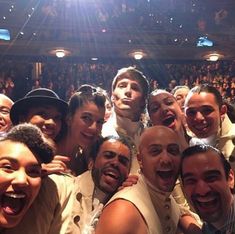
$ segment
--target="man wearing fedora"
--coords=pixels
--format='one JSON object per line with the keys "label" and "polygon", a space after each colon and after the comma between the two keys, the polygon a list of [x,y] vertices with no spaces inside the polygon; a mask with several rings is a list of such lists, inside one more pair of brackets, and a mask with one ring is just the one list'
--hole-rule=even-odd
{"label": "man wearing fedora", "polygon": [[29,122],[38,126],[46,137],[56,141],[60,135],[63,128],[63,121],[66,115],[68,104],[64,101],[53,91],[49,89],[43,88],[39,88],[29,92],[21,99],[15,102],[11,109],[10,114],[11,121],[15,125],[24,122]]}

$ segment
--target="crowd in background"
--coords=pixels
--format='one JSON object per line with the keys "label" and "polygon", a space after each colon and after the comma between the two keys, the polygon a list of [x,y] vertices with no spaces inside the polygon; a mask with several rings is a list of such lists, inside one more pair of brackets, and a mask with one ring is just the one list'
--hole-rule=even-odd
{"label": "crowd in background", "polygon": [[[42,72],[37,78],[33,77],[33,62],[20,62],[7,60],[0,63],[0,92],[5,94],[14,100],[16,100],[24,96],[26,92],[36,88],[43,87],[49,88],[58,93],[61,98],[68,100],[80,85],[85,84],[90,84],[101,87],[109,92],[111,86],[111,82],[117,70],[121,68],[123,64],[119,62],[113,63],[96,63],[94,62],[74,63],[59,61],[61,62],[53,62],[42,63]],[[145,73],[151,84],[151,89],[164,88],[170,91],[177,85],[186,85],[190,88],[203,83],[210,83],[219,90],[224,99],[233,104],[235,101],[235,61],[221,61],[219,62],[198,62],[170,64],[158,63],[135,64],[135,66]]]}

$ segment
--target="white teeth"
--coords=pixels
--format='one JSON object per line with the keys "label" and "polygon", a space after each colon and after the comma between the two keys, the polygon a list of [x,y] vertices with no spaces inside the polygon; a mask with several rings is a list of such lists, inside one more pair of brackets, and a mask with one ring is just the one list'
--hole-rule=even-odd
{"label": "white teeth", "polygon": [[25,198],[27,196],[24,194],[17,194],[13,193],[15,194],[11,193],[5,193],[5,196],[13,198],[19,198],[17,199],[21,198]]}

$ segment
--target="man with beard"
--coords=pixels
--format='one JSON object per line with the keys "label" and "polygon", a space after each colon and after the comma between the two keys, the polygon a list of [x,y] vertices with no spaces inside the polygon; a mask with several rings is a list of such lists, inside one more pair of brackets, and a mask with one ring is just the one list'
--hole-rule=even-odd
{"label": "man with beard", "polygon": [[176,233],[180,226],[186,233],[192,233],[192,228],[198,228],[195,224],[195,220],[187,213],[182,213],[179,207],[171,195],[173,188],[178,177],[181,158],[180,152],[181,150],[179,141],[175,132],[171,129],[164,126],[154,126],[144,131],[140,140],[139,153],[138,157],[140,165],[140,171],[138,183],[130,187],[125,188],[114,195],[103,210],[96,228],[96,234],[102,234],[106,233],[119,234],[129,233],[142,234],[155,234]]}
{"label": "man with beard", "polygon": [[94,144],[90,154],[92,156],[91,169],[88,171],[77,177],[75,192],[76,199],[73,204],[73,212],[72,216],[73,223],[73,227],[69,227],[76,233],[76,229],[82,230],[85,232],[93,228],[102,209],[102,204],[106,204],[111,197],[117,190],[118,188],[127,177],[130,171],[132,151],[131,145],[127,139],[123,137],[108,136],[99,140],[96,144]]}
{"label": "man with beard", "polygon": [[190,145],[203,144],[207,144],[212,146],[220,150],[231,164],[232,168],[235,169],[235,165],[233,165],[235,161],[235,149],[234,145],[235,141],[235,124],[232,124],[226,113],[228,108],[223,103],[222,97],[218,90],[212,86],[204,84],[204,85],[193,87],[195,88],[191,89],[185,101],[185,110],[186,120],[188,127],[192,132],[195,136],[190,140]]}
{"label": "man with beard", "polygon": [[[143,123],[141,121],[141,114],[144,113],[149,89],[149,83],[144,74],[133,67],[129,67],[120,69],[117,74],[114,78],[112,84],[112,92],[111,99],[113,103],[113,111],[110,117],[107,122],[103,125],[102,134],[104,137],[110,135],[116,135],[114,136],[122,135],[130,137],[137,147],[139,143],[139,139],[144,127]],[[135,155],[132,159],[132,166],[131,171],[135,173],[139,167],[137,160]]]}
{"label": "man with beard", "polygon": [[197,145],[188,148],[183,153],[182,159],[181,176],[185,193],[189,201],[194,207],[196,211],[204,222],[205,222],[202,229],[204,233],[208,234],[213,233],[217,233],[226,234],[235,233],[235,207],[234,196],[232,192],[232,189],[234,185],[234,174],[229,163],[228,162],[220,151],[208,145]]}

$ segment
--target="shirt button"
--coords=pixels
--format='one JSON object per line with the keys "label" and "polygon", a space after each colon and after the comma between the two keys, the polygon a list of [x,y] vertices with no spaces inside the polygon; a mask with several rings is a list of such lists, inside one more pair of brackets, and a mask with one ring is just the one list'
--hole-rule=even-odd
{"label": "shirt button", "polygon": [[78,193],[76,194],[76,198],[79,202],[81,200],[82,196],[82,194],[80,193]]}
{"label": "shirt button", "polygon": [[171,207],[167,204],[165,204],[164,207],[165,209],[169,209]]}
{"label": "shirt button", "polygon": [[75,218],[73,219],[74,223],[78,223],[80,220],[80,216],[76,215],[78,216],[73,217]]}
{"label": "shirt button", "polygon": [[165,228],[166,232],[170,232],[171,228],[169,226]]}

